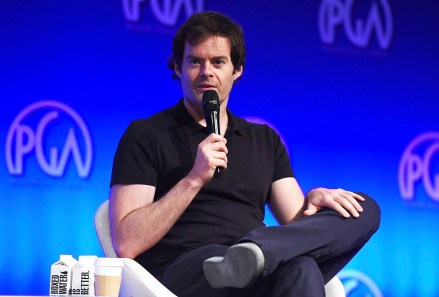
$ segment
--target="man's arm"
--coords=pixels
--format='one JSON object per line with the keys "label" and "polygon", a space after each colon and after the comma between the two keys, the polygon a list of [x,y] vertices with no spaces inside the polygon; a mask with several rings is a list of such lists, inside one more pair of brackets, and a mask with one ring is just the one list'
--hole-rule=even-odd
{"label": "man's arm", "polygon": [[201,188],[202,185],[187,178],[184,178],[179,182],[164,196],[160,200],[153,202],[155,191],[155,187],[146,185],[116,185],[111,188],[110,205],[110,213],[113,242],[116,252],[120,257],[133,258],[154,245],[168,232],[190,203]]}
{"label": "man's arm", "polygon": [[121,257],[134,258],[154,245],[168,232],[195,197],[204,184],[210,181],[217,166],[227,168],[227,151],[225,138],[212,134],[199,144],[194,166],[187,176],[181,180],[159,200],[154,202],[155,187],[147,185],[115,185],[111,187],[110,202],[110,219],[113,242],[117,255]]}
{"label": "man's arm", "polygon": [[305,215],[306,216],[312,215],[319,211],[322,207],[328,207],[337,211],[346,218],[351,216],[358,217],[363,210],[358,201],[364,201],[363,197],[355,193],[341,189],[336,189],[316,188],[308,192],[305,199],[302,191],[296,179],[292,177],[288,177],[276,181],[272,183],[271,195],[269,205],[272,212],[280,224],[287,224]]}
{"label": "man's arm", "polygon": [[303,193],[296,179],[292,177],[280,179],[272,183],[271,190],[271,195],[269,205],[271,211],[280,224],[284,225],[289,223],[297,219],[302,216],[305,209],[305,201]]}

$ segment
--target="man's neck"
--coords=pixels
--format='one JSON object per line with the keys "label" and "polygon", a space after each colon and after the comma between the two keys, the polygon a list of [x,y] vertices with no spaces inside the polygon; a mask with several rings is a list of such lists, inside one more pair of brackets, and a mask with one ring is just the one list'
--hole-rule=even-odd
{"label": "man's neck", "polygon": [[[184,99],[183,102],[185,107],[189,113],[194,119],[197,122],[201,125],[205,127],[207,126],[204,113],[202,106],[197,104],[197,105],[192,104],[189,100]],[[221,135],[224,136],[227,129],[228,123],[228,117],[226,109],[227,104],[228,103],[224,102],[220,105],[220,127]]]}

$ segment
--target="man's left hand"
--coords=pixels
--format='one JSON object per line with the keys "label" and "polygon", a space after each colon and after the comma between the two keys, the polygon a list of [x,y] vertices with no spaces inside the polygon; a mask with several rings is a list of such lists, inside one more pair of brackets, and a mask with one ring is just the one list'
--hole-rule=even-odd
{"label": "man's left hand", "polygon": [[351,216],[358,217],[363,210],[358,201],[364,201],[365,198],[353,192],[341,189],[337,189],[315,188],[307,193],[306,198],[308,204],[306,209],[304,212],[304,216],[309,216],[314,214],[320,210],[321,208],[326,207],[333,209],[339,213],[344,217],[347,218]]}

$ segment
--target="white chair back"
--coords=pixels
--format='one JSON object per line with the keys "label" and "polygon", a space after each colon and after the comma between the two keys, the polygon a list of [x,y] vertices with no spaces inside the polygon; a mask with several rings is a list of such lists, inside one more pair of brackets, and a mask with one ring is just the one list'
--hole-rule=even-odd
{"label": "white chair back", "polygon": [[112,241],[110,228],[109,211],[109,200],[107,199],[101,204],[95,214],[95,227],[98,238],[102,249],[106,257],[117,257],[116,253],[113,246]]}

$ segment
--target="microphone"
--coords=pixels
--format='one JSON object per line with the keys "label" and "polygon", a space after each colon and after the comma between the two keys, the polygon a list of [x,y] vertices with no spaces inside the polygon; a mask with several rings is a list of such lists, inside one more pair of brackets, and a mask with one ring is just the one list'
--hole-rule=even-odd
{"label": "microphone", "polygon": [[[220,109],[219,96],[215,90],[208,90],[203,93],[202,104],[205,115],[205,117],[209,134],[214,133],[220,135],[220,122],[219,115]],[[221,172],[221,167],[216,167],[214,176],[218,178]]]}

